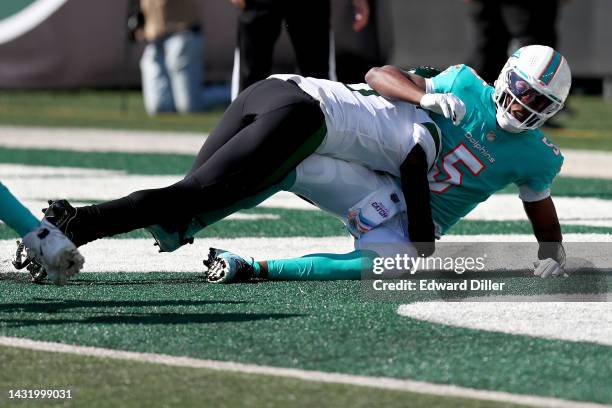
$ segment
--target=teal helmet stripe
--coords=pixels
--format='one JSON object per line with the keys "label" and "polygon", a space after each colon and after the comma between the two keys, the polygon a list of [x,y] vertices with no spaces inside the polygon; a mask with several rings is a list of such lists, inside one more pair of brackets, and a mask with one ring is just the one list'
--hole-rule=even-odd
{"label": "teal helmet stripe", "polygon": [[563,58],[558,52],[554,51],[550,61],[546,68],[540,77],[540,81],[546,85],[550,84],[550,83],[554,77],[560,66]]}

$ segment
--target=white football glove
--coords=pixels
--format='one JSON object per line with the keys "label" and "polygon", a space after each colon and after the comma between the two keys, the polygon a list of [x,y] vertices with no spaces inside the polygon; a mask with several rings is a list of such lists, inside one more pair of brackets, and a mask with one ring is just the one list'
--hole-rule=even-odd
{"label": "white football glove", "polygon": [[563,276],[568,276],[564,270],[564,265],[559,264],[557,261],[551,258],[545,259],[534,262],[534,275],[543,278]]}
{"label": "white football glove", "polygon": [[466,112],[466,107],[462,100],[450,93],[443,94],[441,93],[426,93],[422,98],[419,105],[423,108],[442,115],[448,119],[452,120],[452,121],[455,126],[461,122]]}

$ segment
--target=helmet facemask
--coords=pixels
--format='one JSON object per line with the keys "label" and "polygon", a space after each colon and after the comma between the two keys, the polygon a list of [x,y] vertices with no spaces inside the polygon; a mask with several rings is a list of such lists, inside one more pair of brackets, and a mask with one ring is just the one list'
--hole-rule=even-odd
{"label": "helmet facemask", "polygon": [[[495,90],[494,99],[497,111],[496,116],[498,123],[504,130],[515,133],[541,127],[547,119],[553,116],[563,107],[563,103],[545,92],[543,88],[536,85],[536,81],[520,74],[511,64],[506,64],[495,84]],[[511,108],[517,103],[523,108],[517,112],[520,116],[516,117]]]}

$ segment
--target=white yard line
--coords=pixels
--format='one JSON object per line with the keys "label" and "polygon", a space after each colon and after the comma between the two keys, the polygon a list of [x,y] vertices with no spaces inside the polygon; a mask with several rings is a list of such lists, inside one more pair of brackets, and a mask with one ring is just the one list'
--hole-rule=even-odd
{"label": "white yard line", "polygon": [[[50,198],[60,198],[88,200],[108,200],[124,196],[134,191],[166,186],[180,180],[182,176],[160,176],[130,175],[114,171],[61,168],[0,164],[0,179],[17,196],[22,200],[43,202]],[[555,204],[562,223],[597,226],[612,226],[612,201],[596,198],[566,197],[555,197]],[[496,194],[478,206],[465,218],[469,220],[526,220],[521,200],[514,194]],[[317,209],[312,205],[289,192],[280,192],[264,202],[259,206],[291,209]],[[31,204],[40,207],[37,203]]]}
{"label": "white yard line", "polygon": [[[195,133],[123,130],[79,128],[56,128],[34,127],[0,126],[0,146],[15,148],[32,149],[49,149],[79,151],[93,151],[147,153],[172,153],[196,155],[208,134]],[[612,179],[612,152],[566,149],[562,151],[565,159],[561,173],[563,176]]]}
{"label": "white yard line", "polygon": [[[58,168],[43,166],[30,166],[6,164],[0,164],[0,180],[20,199],[38,206],[37,202],[45,203],[47,199],[55,199],[59,198],[89,200],[108,200],[118,198],[139,190],[164,187],[181,180],[182,176],[140,175],[129,175],[122,172],[90,169]],[[315,206],[289,192],[279,192],[264,202],[259,206],[266,207],[293,209],[304,209],[315,210]]]}
{"label": "white yard line", "polygon": [[[186,245],[172,253],[158,253],[152,238],[126,239],[105,239],[96,241],[79,248],[86,260],[83,272],[198,272],[203,270],[202,261],[207,256],[209,247],[225,249],[244,256],[252,256],[258,260],[292,258],[314,253],[345,253],[353,250],[353,239],[347,235],[335,237],[290,237],[270,238],[260,237],[238,238],[204,238],[196,239],[194,245]],[[531,267],[531,259],[503,252],[499,245],[483,244],[482,247],[469,246],[469,251],[483,251],[487,253],[486,265],[488,270],[507,269],[523,270]],[[594,267],[610,269],[609,254],[598,253],[605,250],[607,243],[612,243],[612,235],[602,234],[566,234],[565,239],[566,245],[571,251],[573,242],[585,242],[606,243],[595,245],[591,250],[600,252],[591,254],[590,261]],[[505,242],[536,242],[532,235],[483,235],[481,236],[446,236],[437,247],[442,251],[452,251],[453,247],[443,245],[450,242],[480,242],[484,243]],[[15,239],[0,240],[0,272],[14,272],[9,258],[13,255],[16,248]],[[584,251],[584,246],[577,245],[578,251]],[[570,257],[578,255],[569,253]]]}
{"label": "white yard line", "polygon": [[[353,251],[353,244],[350,236],[317,238],[305,237],[271,238],[209,238],[197,239],[193,245],[187,245],[172,253],[158,253],[157,248],[153,246],[154,239],[108,239],[95,241],[80,248],[81,252],[86,260],[83,272],[198,272],[203,271],[202,261],[208,254],[208,247],[214,247],[229,250],[245,256],[254,256],[258,260],[268,259],[291,258],[308,254],[333,251],[341,253]],[[0,240],[0,272],[10,272],[15,271],[8,258],[14,254],[16,247],[15,240]]]}
{"label": "white yard line", "polygon": [[[537,242],[533,234],[490,234],[468,235],[451,235],[444,235],[439,242],[513,242]],[[577,242],[610,243],[612,242],[612,234],[580,234],[575,233],[571,234],[564,234],[564,243]]]}
{"label": "white yard line", "polygon": [[397,314],[415,319],[446,325],[511,334],[578,342],[589,342],[612,346],[612,296],[608,293],[602,294],[577,294],[521,296],[504,295],[485,297],[472,297],[450,301],[419,302],[402,305],[398,308]]}
{"label": "white yard line", "polygon": [[52,342],[45,342],[13,337],[0,337],[0,345],[32,350],[73,354],[77,355],[133,361],[183,367],[199,368],[296,379],[303,381],[352,385],[441,396],[505,402],[537,407],[580,408],[608,408],[612,406],[586,402],[564,400],[560,399],[495,391],[482,390],[464,387],[384,377],[373,377],[299,369],[268,366],[174,356],[161,354],[133,352],[93,347],[71,345]]}
{"label": "white yard line", "polygon": [[564,149],[562,152],[565,159],[560,174],[563,176],[575,177],[594,178],[612,179],[612,152],[584,150],[576,150]]}
{"label": "white yard line", "polygon": [[[563,224],[566,220],[576,224],[591,225],[592,221],[598,226],[605,226],[612,225],[612,201],[598,198],[568,197],[553,197],[556,209]],[[508,194],[497,194],[480,204],[464,218],[468,220],[495,220],[499,221],[520,220],[527,220],[522,202],[516,195]]]}
{"label": "white yard line", "polygon": [[[281,215],[270,213],[268,214],[264,213],[254,214],[243,212],[237,212],[224,218],[224,220],[245,221],[272,220],[277,220],[281,219]],[[46,201],[42,200],[20,200],[22,204],[32,212],[36,217],[42,217],[42,209],[48,206]],[[78,207],[88,205],[91,203],[87,203],[76,201],[69,201],[73,206]],[[274,197],[271,202],[266,204],[275,203]],[[4,222],[0,220],[0,224],[4,224]]]}

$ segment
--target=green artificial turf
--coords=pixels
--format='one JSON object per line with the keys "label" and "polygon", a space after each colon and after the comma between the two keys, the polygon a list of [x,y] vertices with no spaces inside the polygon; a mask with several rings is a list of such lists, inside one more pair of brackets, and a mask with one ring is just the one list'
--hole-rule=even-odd
{"label": "green artificial turf", "polygon": [[[272,282],[219,285],[204,284],[199,273],[97,273],[80,275],[66,287],[28,284],[25,274],[5,275],[0,282],[0,335],[118,349],[352,374],[404,378],[476,388],[607,403],[612,403],[612,391],[610,387],[612,347],[597,344],[554,340],[452,327],[399,316],[396,312],[398,304],[428,299],[431,294],[410,294],[402,301],[367,300],[361,291],[362,282]],[[538,290],[579,290],[586,276],[576,276],[562,280],[546,280],[517,277],[507,279],[511,292],[529,294]],[[609,291],[612,277],[602,277],[603,289]]]}
{"label": "green artificial turf", "polygon": [[[267,407],[272,408],[325,406],[330,407],[403,407],[407,405],[417,408],[470,407],[482,408],[505,407],[519,407],[513,404],[438,396],[339,384],[332,384],[272,376],[246,374],[199,368],[174,367],[156,364],[0,347],[3,365],[0,371],[0,406],[31,407],[52,406],[63,407],[145,407]],[[8,392],[12,389],[42,389],[71,390],[71,399],[57,400],[8,400]]]}

